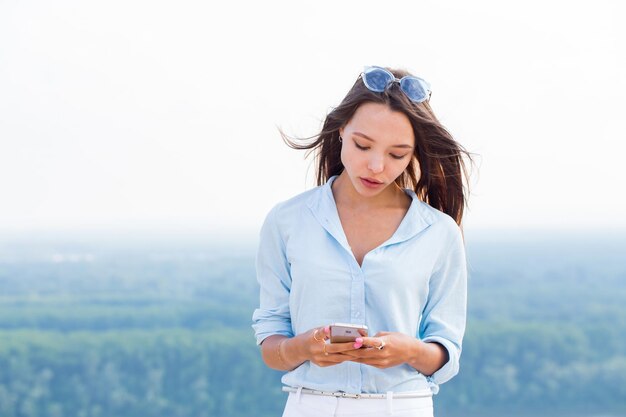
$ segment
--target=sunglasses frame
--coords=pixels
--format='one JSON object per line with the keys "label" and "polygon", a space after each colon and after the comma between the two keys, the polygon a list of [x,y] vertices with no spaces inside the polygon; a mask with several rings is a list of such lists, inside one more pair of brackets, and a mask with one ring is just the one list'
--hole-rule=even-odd
{"label": "sunglasses frame", "polygon": [[[366,66],[360,76],[364,84],[370,91],[377,92],[384,92],[391,85],[395,82],[398,82],[402,91],[412,102],[419,103],[430,100],[432,93],[430,85],[426,80],[412,75],[405,76],[400,79],[396,78],[390,71],[385,68],[377,66]],[[415,80],[423,86],[428,94],[418,99],[414,99],[407,92],[404,87],[403,80]],[[367,75],[375,71],[381,71],[387,75],[389,79],[382,90],[373,88],[367,81]]]}

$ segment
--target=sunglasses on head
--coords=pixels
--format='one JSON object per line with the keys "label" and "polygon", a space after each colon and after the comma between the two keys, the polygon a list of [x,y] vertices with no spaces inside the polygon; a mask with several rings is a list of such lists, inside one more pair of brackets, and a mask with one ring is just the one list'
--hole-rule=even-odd
{"label": "sunglasses on head", "polygon": [[384,68],[375,66],[371,66],[365,68],[361,76],[364,84],[370,91],[377,92],[383,92],[396,81],[400,84],[400,88],[407,97],[412,101],[416,103],[420,103],[429,99],[431,94],[430,86],[428,82],[418,77],[410,75],[405,76],[400,79],[396,78],[391,72]]}

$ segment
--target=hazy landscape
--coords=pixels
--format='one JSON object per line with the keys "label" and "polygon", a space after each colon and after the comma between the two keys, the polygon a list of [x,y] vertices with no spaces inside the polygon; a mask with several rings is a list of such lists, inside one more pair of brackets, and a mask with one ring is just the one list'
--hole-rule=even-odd
{"label": "hazy landscape", "polygon": [[[97,236],[53,237],[22,236],[3,239],[0,243],[0,417],[61,416],[96,417],[175,417],[280,416],[285,396],[280,390],[280,373],[264,368],[249,323],[258,298],[254,267],[254,241],[232,243],[177,237],[154,237],[104,238]],[[623,416],[626,409],[626,234],[505,233],[468,234],[469,288],[469,317],[460,374],[435,396],[436,416]]]}

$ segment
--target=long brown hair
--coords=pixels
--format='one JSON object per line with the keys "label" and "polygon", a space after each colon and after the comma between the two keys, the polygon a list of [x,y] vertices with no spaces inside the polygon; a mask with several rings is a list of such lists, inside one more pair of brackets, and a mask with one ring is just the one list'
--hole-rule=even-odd
{"label": "long brown hair", "polygon": [[[305,138],[309,143],[298,143],[290,138],[281,131],[282,139],[293,149],[308,150],[307,154],[314,152],[317,165],[317,185],[323,185],[330,177],[340,174],[344,168],[341,159],[341,143],[339,139],[339,129],[347,124],[361,105],[367,102],[383,103],[389,106],[391,110],[401,112],[407,116],[412,126],[415,138],[414,155],[405,171],[396,179],[396,184],[403,188],[412,188],[420,200],[449,215],[461,226],[464,210],[469,192],[469,177],[464,158],[472,162],[471,154],[462,147],[442,125],[437,119],[428,102],[414,103],[400,90],[398,83],[394,83],[382,93],[372,92],[363,83],[359,77],[342,102],[327,115],[320,133],[310,138]],[[409,74],[407,71],[387,68],[397,79]],[[418,168],[421,173],[418,179]]]}

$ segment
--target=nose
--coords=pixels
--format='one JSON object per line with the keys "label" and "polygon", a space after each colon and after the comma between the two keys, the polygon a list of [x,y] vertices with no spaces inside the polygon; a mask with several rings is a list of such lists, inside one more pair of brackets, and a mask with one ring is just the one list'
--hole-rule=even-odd
{"label": "nose", "polygon": [[378,173],[382,172],[384,168],[384,164],[383,159],[382,157],[376,155],[372,155],[368,162],[368,169],[372,171],[374,173]]}

